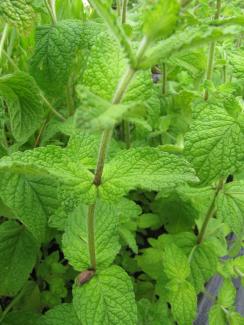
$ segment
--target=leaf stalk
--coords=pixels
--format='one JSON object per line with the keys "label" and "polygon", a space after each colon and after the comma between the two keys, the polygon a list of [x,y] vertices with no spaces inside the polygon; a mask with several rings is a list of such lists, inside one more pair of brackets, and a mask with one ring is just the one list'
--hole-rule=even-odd
{"label": "leaf stalk", "polygon": [[[113,128],[107,128],[102,134],[101,142],[100,143],[98,156],[94,178],[93,182],[98,188],[101,184],[103,171],[107,152],[112,136],[113,132]],[[90,258],[90,265],[93,270],[97,269],[96,268],[96,262],[95,239],[95,214],[96,202],[88,207],[88,213],[87,221],[88,239],[88,247]],[[127,90],[129,85],[133,78],[137,70],[129,65],[126,70],[119,83],[117,87],[113,97],[112,104],[119,104],[123,98]],[[141,42],[137,52],[136,60],[138,63],[143,56],[148,46],[148,40],[145,36]]]}

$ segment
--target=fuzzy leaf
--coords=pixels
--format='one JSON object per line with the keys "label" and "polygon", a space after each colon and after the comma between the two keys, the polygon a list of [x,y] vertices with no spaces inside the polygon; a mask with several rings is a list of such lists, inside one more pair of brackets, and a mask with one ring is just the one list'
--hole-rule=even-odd
{"label": "fuzzy leaf", "polygon": [[36,261],[38,251],[38,247],[35,240],[32,236],[25,228],[14,221],[6,221],[0,225],[0,258],[1,262],[0,269],[0,296],[14,296],[23,286],[27,280],[32,269]]}
{"label": "fuzzy leaf", "polygon": [[67,83],[74,59],[80,46],[82,26],[79,20],[63,20],[54,25],[50,25],[38,26],[36,32],[36,47],[31,62],[31,71],[41,88],[50,93],[61,91],[66,84]]}
{"label": "fuzzy leaf", "polygon": [[24,30],[29,29],[32,24],[32,23],[34,16],[34,11],[31,5],[31,1],[29,0],[1,0],[0,5],[0,16],[4,16],[3,17],[5,21],[14,25],[20,29],[20,30]]}
{"label": "fuzzy leaf", "polygon": [[217,325],[215,324],[222,325],[226,325],[226,321],[225,314],[223,310],[220,305],[213,305],[210,310],[209,313],[209,325]]}
{"label": "fuzzy leaf", "polygon": [[122,29],[121,24],[119,24],[117,16],[112,12],[111,6],[110,6],[106,3],[106,1],[96,0],[90,0],[91,5],[94,7],[97,12],[104,20],[107,25],[110,29],[112,33],[115,37],[124,50],[124,52],[128,58],[132,66],[136,65],[135,64],[135,59],[133,51],[130,43],[125,33],[123,27]]}
{"label": "fuzzy leaf", "polygon": [[163,253],[163,257],[164,271],[169,279],[177,279],[181,281],[185,280],[190,274],[190,266],[187,258],[183,251],[175,245],[173,244],[169,244],[171,245],[166,246]]}
{"label": "fuzzy leaf", "polygon": [[244,137],[241,128],[241,123],[239,117],[235,118],[229,115],[225,109],[221,104],[203,103],[197,107],[197,111],[190,129],[185,138],[185,156],[193,165],[202,184],[208,184],[222,177],[226,177],[237,169],[244,154],[244,150],[242,149],[244,142]]}
{"label": "fuzzy leaf", "polygon": [[4,76],[0,78],[0,97],[2,96],[6,102],[8,109],[10,117],[10,123],[12,132],[15,139],[20,142],[25,142],[38,128],[41,125],[44,112],[41,103],[40,99],[39,90],[33,78],[27,74],[22,72],[17,72],[13,74]]}
{"label": "fuzzy leaf", "polygon": [[232,37],[242,32],[243,28],[236,26],[227,26],[219,27],[202,26],[194,28],[191,27],[183,31],[175,33],[175,34],[167,39],[160,42],[149,50],[146,56],[142,61],[140,65],[143,68],[147,68],[159,63],[161,59],[162,61],[174,55],[179,53],[180,51],[184,51],[196,47],[201,47],[206,43],[211,41],[218,40],[228,37]]}
{"label": "fuzzy leaf", "polygon": [[39,325],[56,325],[60,324],[65,325],[81,325],[81,323],[77,317],[72,304],[64,303],[65,304],[57,305],[55,308],[51,309],[42,316],[38,324]]}
{"label": "fuzzy leaf", "polygon": [[197,293],[198,293],[204,290],[204,284],[216,273],[218,260],[216,255],[212,247],[211,243],[203,242],[203,243],[194,247],[192,252],[191,255],[190,260],[191,272],[190,281],[193,285]]}
{"label": "fuzzy leaf", "polygon": [[137,312],[133,289],[131,281],[129,277],[123,269],[118,266],[112,266],[104,270],[97,274],[88,282],[79,287],[75,287],[73,291],[73,302],[74,308],[79,318],[83,325],[130,325],[136,325],[137,321]]}
{"label": "fuzzy leaf", "polygon": [[43,242],[44,241],[47,228],[47,221],[50,214],[56,209],[58,204],[57,195],[57,182],[53,179],[42,174],[38,174],[36,170],[25,170],[21,168],[17,170],[14,166],[12,169],[1,169],[0,176],[1,176],[0,189],[0,197],[13,212],[16,218],[22,222],[39,242]]}
{"label": "fuzzy leaf", "polygon": [[128,193],[130,190],[138,188],[157,191],[168,186],[172,186],[186,182],[196,182],[197,180],[193,170],[189,164],[181,158],[167,153],[165,153],[156,148],[145,147],[145,148],[130,149],[126,151],[122,151],[113,158],[109,163],[105,165],[104,172],[102,179],[102,183],[99,189],[100,196],[105,200],[114,200]]}
{"label": "fuzzy leaf", "polygon": [[148,38],[153,39],[158,36],[161,37],[168,36],[172,32],[175,27],[178,16],[179,10],[179,0],[155,0],[153,1],[144,1],[143,12],[143,21],[144,19],[143,27],[143,31]]}
{"label": "fuzzy leaf", "polygon": [[[96,206],[95,215],[96,220],[95,229],[95,236],[96,240],[95,242],[97,265],[97,269],[102,269],[110,265],[114,259],[120,248],[118,234],[118,224],[119,222],[115,207],[107,203],[98,202]],[[73,267],[78,271],[83,271],[89,268],[90,266],[88,247],[87,220],[88,208],[84,206],[79,206],[73,213],[68,220],[63,238],[63,249],[65,256]]]}
{"label": "fuzzy leaf", "polygon": [[194,289],[192,285],[187,281],[179,282],[175,280],[168,283],[167,288],[169,291],[167,300],[171,304],[173,317],[179,325],[186,325],[193,324],[196,315],[197,303],[197,297]]}
{"label": "fuzzy leaf", "polygon": [[225,185],[223,191],[220,192],[217,199],[217,216],[224,222],[229,225],[230,229],[237,234],[242,234],[244,227],[244,181],[236,181]]}

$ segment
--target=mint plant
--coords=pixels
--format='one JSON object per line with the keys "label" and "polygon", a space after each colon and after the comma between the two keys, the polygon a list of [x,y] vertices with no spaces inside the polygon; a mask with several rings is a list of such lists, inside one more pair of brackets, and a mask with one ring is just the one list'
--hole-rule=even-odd
{"label": "mint plant", "polygon": [[202,295],[209,295],[205,285],[217,274],[223,279],[217,297],[211,297],[212,304],[208,314],[209,324],[243,324],[244,318],[236,307],[236,289],[232,280],[238,278],[243,285],[244,259],[240,254],[244,232],[243,160],[244,130],[243,105],[243,57],[244,8],[241,1],[236,0],[230,3],[224,0],[208,1],[168,0],[138,1],[118,0],[63,1],[57,0],[3,0],[0,4],[0,24],[1,28],[0,51],[1,72],[0,81],[0,271],[0,323],[6,325],[57,325],[61,324],[82,325],[149,325],[166,324],[191,325],[197,320],[198,304]]}

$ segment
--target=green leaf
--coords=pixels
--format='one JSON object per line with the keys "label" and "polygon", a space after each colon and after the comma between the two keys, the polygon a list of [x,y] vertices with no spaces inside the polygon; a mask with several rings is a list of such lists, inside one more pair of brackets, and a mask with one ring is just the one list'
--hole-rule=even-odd
{"label": "green leaf", "polygon": [[104,20],[104,21],[110,29],[112,33],[122,47],[132,66],[136,65],[135,64],[135,57],[130,43],[125,33],[123,28],[121,26],[118,21],[118,17],[112,12],[111,6],[110,6],[103,0],[102,1],[98,0],[90,0],[91,5],[92,5],[97,12]]}
{"label": "green leaf", "polygon": [[202,184],[208,184],[222,177],[226,177],[237,169],[243,156],[244,152],[241,145],[244,144],[244,138],[241,129],[241,124],[240,120],[229,115],[221,103],[202,103],[197,106],[197,111],[190,129],[185,136],[185,156],[192,164],[196,170]]}
{"label": "green leaf", "polygon": [[190,256],[190,260],[191,272],[190,281],[193,285],[197,293],[204,291],[204,284],[216,273],[218,260],[213,248],[212,247],[211,243],[203,242],[203,243],[194,247],[192,251]]}
{"label": "green leaf", "polygon": [[59,324],[66,325],[81,325],[81,323],[76,315],[72,304],[64,303],[65,304],[57,305],[55,308],[51,309],[42,316],[38,324],[39,325],[55,325]]}
{"label": "green leaf", "polygon": [[96,165],[98,153],[98,149],[100,142],[100,135],[98,134],[90,134],[84,131],[80,131],[79,133],[74,135],[70,137],[67,148],[67,154],[75,160],[80,162],[82,165],[89,169],[94,169]]}
{"label": "green leaf", "polygon": [[223,310],[220,305],[213,305],[209,312],[209,325],[217,325],[215,324],[222,325],[226,325],[226,321],[225,314]]}
{"label": "green leaf", "polygon": [[153,39],[157,37],[161,37],[168,36],[172,32],[175,27],[177,20],[180,6],[178,0],[156,0],[148,2],[144,0],[143,9],[143,21],[144,19],[143,28],[143,32],[149,39]]}
{"label": "green leaf", "polygon": [[233,284],[231,279],[225,279],[224,282],[221,287],[220,291],[218,295],[218,303],[225,308],[227,308],[231,307],[235,304],[236,294],[236,289]]}
{"label": "green leaf", "polygon": [[63,88],[67,83],[76,54],[80,46],[82,26],[81,22],[77,20],[63,20],[54,25],[50,25],[38,26],[36,32],[36,45],[34,53],[31,60],[31,72],[37,81],[41,88],[50,93],[62,91]]}
{"label": "green leaf", "polygon": [[151,191],[158,191],[163,188],[170,187],[186,182],[196,182],[197,179],[192,168],[186,161],[179,157],[163,152],[156,148],[145,147],[143,148],[139,148],[122,151],[113,158],[110,162],[105,165],[101,186],[99,188],[99,195],[105,200],[115,200],[129,192],[130,190],[139,188],[142,189],[147,189]]}
{"label": "green leaf", "polygon": [[151,67],[157,64],[162,60],[165,60],[181,51],[185,51],[192,48],[197,47],[201,47],[206,43],[217,40],[220,40],[227,37],[232,37],[242,32],[243,28],[236,26],[210,27],[212,26],[202,26],[194,28],[189,27],[183,31],[178,32],[173,35],[167,39],[160,42],[149,50],[148,51],[146,57],[141,61],[140,68],[146,68]]}
{"label": "green leaf", "polygon": [[83,325],[130,325],[137,325],[137,310],[134,295],[132,284],[130,278],[124,270],[118,266],[112,266],[97,274],[88,282],[79,287],[75,287],[73,291],[73,302],[74,308],[79,318]]}
{"label": "green leaf", "polygon": [[25,142],[40,126],[42,122],[44,112],[41,103],[40,97],[39,90],[33,78],[27,74],[23,72],[16,72],[16,73],[2,77],[0,79],[0,94],[4,99],[7,105],[8,111],[10,118],[11,131],[15,139],[20,142]]}
{"label": "green leaf", "polygon": [[[39,241],[44,241],[47,219],[54,211],[57,207],[57,203],[62,202],[69,202],[69,206],[73,202],[93,202],[95,194],[95,189],[92,184],[93,174],[86,169],[82,164],[82,159],[87,164],[87,159],[78,148],[76,155],[72,156],[71,152],[75,150],[75,146],[73,145],[65,149],[53,146],[42,147],[22,152],[16,152],[9,157],[5,157],[0,160],[0,170],[2,177],[2,181],[0,185],[1,191],[0,196],[15,213],[18,218],[25,224]],[[63,196],[57,197],[57,190]],[[76,142],[77,147],[79,142]],[[35,217],[32,216],[35,212]]]}
{"label": "green leaf", "polygon": [[116,88],[118,82],[123,72],[125,65],[124,55],[116,41],[112,39],[110,35],[103,33],[97,40],[93,47],[92,47],[86,64],[86,68],[83,74],[82,79],[82,84],[86,86],[91,92],[100,97],[107,100],[111,101]]}
{"label": "green leaf", "polygon": [[147,299],[143,298],[143,299],[139,300],[137,304],[138,310],[138,325],[152,324],[155,325],[162,325],[162,319],[164,323],[164,325],[173,325],[174,323],[170,315],[169,309],[166,303],[162,300],[158,300],[157,302],[153,302],[153,303]]}
{"label": "green leaf", "polygon": [[47,228],[47,221],[48,217],[55,209],[58,205],[57,194],[57,182],[53,179],[44,175],[37,175],[32,169],[29,173],[21,169],[17,171],[13,169],[11,171],[1,170],[0,195],[1,198],[5,203],[13,212],[15,217],[22,222],[39,242],[43,242],[44,241]]}
{"label": "green leaf", "polygon": [[220,192],[217,198],[217,215],[219,219],[229,225],[230,229],[237,235],[241,235],[243,233],[244,225],[244,181],[235,181],[225,185],[223,191]]}
{"label": "green leaf", "polygon": [[194,225],[195,221],[198,217],[198,211],[194,207],[190,200],[180,196],[178,193],[173,192],[168,194],[168,195],[164,193],[163,197],[155,200],[152,204],[153,212],[156,212],[160,217],[161,221],[166,229],[170,233],[179,233],[183,231],[190,231]]}
{"label": "green leaf", "polygon": [[0,225],[0,257],[1,261],[0,272],[0,296],[13,296],[17,294],[19,290],[23,287],[28,278],[31,271],[36,261],[38,251],[38,247],[36,242],[32,236],[25,228],[14,221],[6,221]]}
{"label": "green leaf", "polygon": [[179,325],[187,325],[192,324],[194,320],[196,315],[197,303],[197,298],[196,293],[192,285],[188,281],[178,282],[176,279],[167,284],[167,289],[169,290],[168,295],[168,301],[171,305],[172,311],[173,316]]}
{"label": "green leaf", "polygon": [[[97,266],[98,270],[109,266],[113,261],[120,248],[118,234],[118,226],[119,220],[116,211],[116,207],[108,203],[97,202],[95,213],[95,243]],[[88,249],[87,218],[88,211],[86,206],[79,206],[68,219],[63,237],[63,249],[65,256],[69,261],[70,264],[78,271],[83,271],[89,268],[90,265]]]}
{"label": "green leaf", "polygon": [[150,247],[144,250],[143,250],[141,255],[137,256],[137,261],[140,268],[153,279],[159,279],[162,274],[164,268],[163,265],[163,259],[162,250],[160,249]]}
{"label": "green leaf", "polygon": [[163,253],[163,257],[164,271],[169,279],[177,279],[181,281],[185,280],[190,274],[190,266],[187,258],[183,251],[175,245],[173,244],[169,244],[171,245],[166,246]]}
{"label": "green leaf", "polygon": [[[102,130],[113,127],[119,122],[123,119],[127,120],[133,117],[133,111],[139,110],[137,109],[144,106],[144,104],[139,102],[133,102],[133,95],[136,99],[137,91],[135,86],[132,91],[126,99],[130,103],[120,104],[114,105],[89,91],[86,87],[80,85],[77,87],[77,91],[81,104],[75,114],[75,125],[78,130],[82,128],[88,128],[96,130]],[[132,97],[130,102],[130,96]]]}
{"label": "green leaf", "polygon": [[30,29],[31,26],[33,21],[34,15],[34,11],[29,0],[2,0],[0,3],[0,16],[3,16],[4,20],[7,22],[12,24],[21,30],[21,31]]}
{"label": "green leaf", "polygon": [[40,315],[36,313],[28,311],[13,311],[9,313],[8,313],[4,319],[2,323],[2,325],[39,325],[39,321]]}

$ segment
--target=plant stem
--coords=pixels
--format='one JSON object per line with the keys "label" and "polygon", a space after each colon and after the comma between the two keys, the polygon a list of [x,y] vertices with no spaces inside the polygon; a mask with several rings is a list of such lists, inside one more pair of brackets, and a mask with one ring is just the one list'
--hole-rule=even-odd
{"label": "plant stem", "polygon": [[65,121],[65,117],[56,110],[47,99],[40,90],[40,95],[43,101],[53,114],[57,116],[60,120]]}
{"label": "plant stem", "polygon": [[[109,128],[103,132],[100,144],[96,168],[93,182],[97,187],[100,186],[104,167],[107,152],[113,132],[113,128]],[[95,270],[96,266],[95,236],[95,231],[94,227],[95,221],[95,216],[96,202],[88,207],[87,225],[88,237],[88,247],[90,258],[90,264],[92,269]],[[136,72],[136,70],[129,65],[117,86],[115,93],[113,97],[112,104],[119,104],[123,98],[127,90],[129,85],[133,78]],[[137,52],[137,63],[141,59],[145,52],[147,48],[148,44],[148,39],[144,37],[142,40]]]}
{"label": "plant stem", "polygon": [[0,323],[2,323],[2,322],[7,315],[11,310],[13,307],[21,298],[25,293],[27,288],[28,288],[28,282],[27,285],[25,285],[22,289],[13,299],[1,314]]}
{"label": "plant stem", "polygon": [[164,62],[162,67],[163,69],[162,73],[163,72],[162,87],[162,94],[165,95],[166,95],[166,88],[167,78],[166,65]]}
{"label": "plant stem", "polygon": [[117,0],[116,4],[117,6],[117,13],[119,17],[121,14],[121,0]]}
{"label": "plant stem", "polygon": [[74,113],[74,109],[73,92],[73,86],[72,82],[73,82],[72,78],[70,77],[68,81],[68,83],[66,89],[66,102],[68,110],[69,116],[72,116]]}
{"label": "plant stem", "polygon": [[127,8],[128,0],[123,0],[122,9],[122,24],[125,24],[126,23],[127,15]]}
{"label": "plant stem", "polygon": [[52,20],[53,25],[55,25],[57,22],[56,10],[55,5],[56,0],[45,0],[45,3],[49,13]]}
{"label": "plant stem", "polygon": [[95,242],[95,212],[96,204],[93,204],[88,207],[88,210],[87,225],[88,235],[88,247],[89,251],[90,263],[91,269],[95,271],[96,269],[96,261]]}
{"label": "plant stem", "polygon": [[0,42],[0,60],[2,56],[2,52],[4,47],[5,42],[8,32],[8,26],[7,22],[4,26],[3,33],[2,31],[2,36]]}
{"label": "plant stem", "polygon": [[[213,71],[214,67],[214,60],[215,52],[216,42],[211,42],[209,50],[208,63],[206,79],[207,80],[209,81],[212,80]],[[216,5],[216,10],[214,18],[216,20],[218,20],[220,16],[221,6],[221,0],[217,0]],[[209,93],[207,88],[204,93],[204,100],[207,101],[209,97]]]}
{"label": "plant stem", "polygon": [[3,48],[2,50],[2,54],[4,54],[4,55],[12,66],[16,71],[20,71],[20,70],[13,60],[9,55]]}
{"label": "plant stem", "polygon": [[200,244],[203,240],[208,226],[209,222],[216,212],[216,208],[215,205],[216,199],[220,191],[223,187],[223,179],[221,179],[218,184],[212,200],[208,210],[206,214],[205,218],[199,233],[198,236],[197,243]]}

